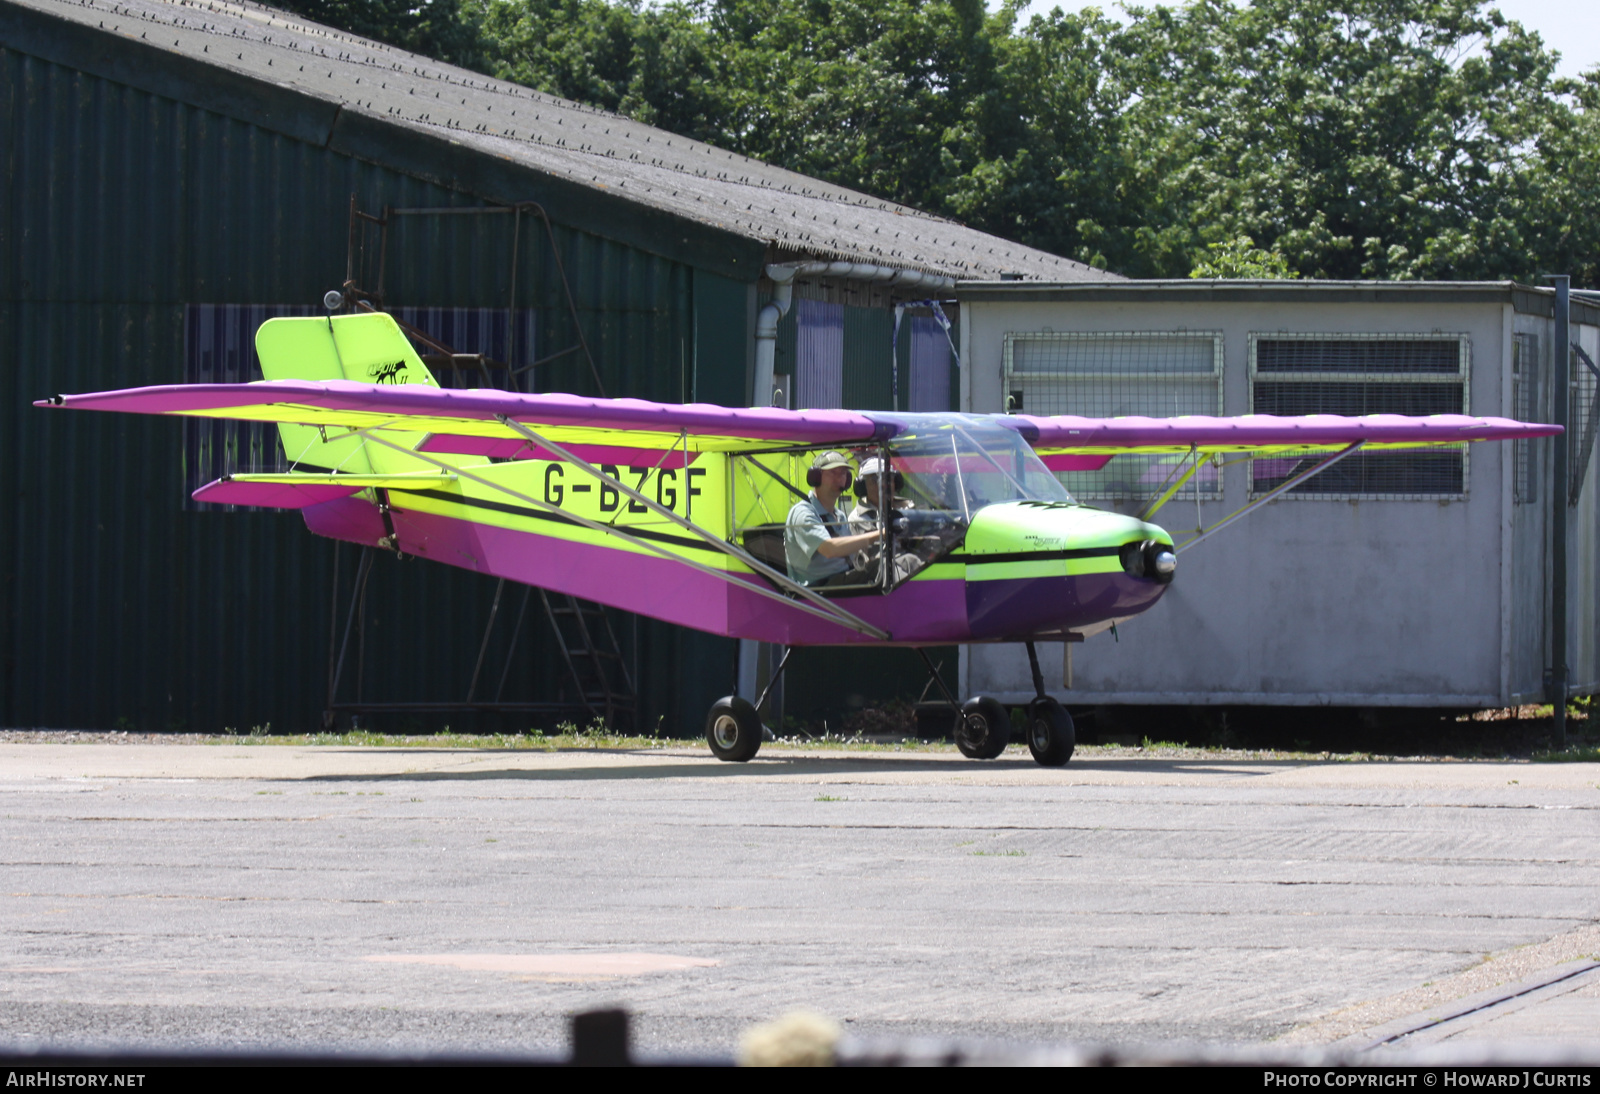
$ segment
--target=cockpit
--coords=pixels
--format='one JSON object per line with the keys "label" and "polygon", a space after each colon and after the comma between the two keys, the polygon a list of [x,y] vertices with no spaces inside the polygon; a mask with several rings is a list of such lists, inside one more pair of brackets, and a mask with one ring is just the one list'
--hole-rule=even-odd
{"label": "cockpit", "polygon": [[[869,484],[856,474],[838,509],[856,519],[853,529],[877,526],[873,520],[890,525],[883,547],[855,558],[850,572],[816,589],[827,596],[888,592],[960,546],[975,514],[995,503],[1026,501],[1071,505],[1076,502],[1018,432],[988,418],[951,414],[874,414],[900,428],[884,443],[845,448],[855,471],[864,466],[878,467],[873,491],[883,508],[869,505]],[[759,559],[781,569],[784,565],[784,526],[791,507],[809,497],[805,473],[819,447],[737,455],[733,461],[734,538]]]}

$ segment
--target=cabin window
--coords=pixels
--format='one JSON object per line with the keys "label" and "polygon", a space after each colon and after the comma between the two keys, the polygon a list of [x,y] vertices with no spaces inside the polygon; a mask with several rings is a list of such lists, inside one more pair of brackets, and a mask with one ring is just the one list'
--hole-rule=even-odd
{"label": "cabin window", "polygon": [[[1389,414],[1416,416],[1469,413],[1470,339],[1466,334],[1310,333],[1250,333],[1249,338],[1250,405],[1252,413],[1288,416],[1327,414],[1350,416]],[[1287,492],[1291,495],[1327,499],[1463,499],[1467,489],[1467,460],[1464,446],[1409,451],[1356,453]],[[1289,452],[1251,461],[1252,495],[1263,494],[1327,456]]]}
{"label": "cabin window", "polygon": [[[1077,415],[1086,417],[1220,415],[1223,411],[1223,337],[1219,331],[1047,332],[1007,333],[1003,351],[1007,412],[1042,416]],[[1057,477],[1074,497],[1085,500],[1147,500],[1160,493],[1188,459],[1187,455],[1131,455],[1118,455],[1098,470],[1058,472]],[[1221,481],[1216,466],[1208,464],[1186,482],[1174,499],[1220,499]]]}
{"label": "cabin window", "polygon": [[[880,500],[887,494],[901,526],[894,537],[893,566],[886,566],[882,548],[869,548],[852,557],[850,570],[813,587],[826,596],[887,592],[961,545],[974,516],[986,506],[1021,501],[1069,506],[1074,501],[1019,433],[984,418],[952,414],[907,414],[895,416],[898,432],[884,445],[843,445],[734,455],[731,460],[732,539],[757,559],[781,572],[787,571],[785,528],[791,509],[810,495],[806,474],[818,454],[829,449],[844,453],[855,471],[868,459],[887,460],[889,469],[877,481]],[[850,489],[838,499],[837,511],[851,523],[846,535],[877,529],[882,510],[857,511],[871,502],[867,485],[854,475]]]}

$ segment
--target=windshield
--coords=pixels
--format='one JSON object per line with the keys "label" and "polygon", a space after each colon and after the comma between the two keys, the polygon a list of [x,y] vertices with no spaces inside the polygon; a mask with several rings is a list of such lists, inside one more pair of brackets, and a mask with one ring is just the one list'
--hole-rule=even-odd
{"label": "windshield", "polygon": [[967,521],[982,507],[999,502],[1029,500],[1072,504],[1072,497],[1017,432],[986,419],[953,415],[904,415],[907,428],[887,443],[892,465],[904,475],[906,493],[920,505],[960,513]]}

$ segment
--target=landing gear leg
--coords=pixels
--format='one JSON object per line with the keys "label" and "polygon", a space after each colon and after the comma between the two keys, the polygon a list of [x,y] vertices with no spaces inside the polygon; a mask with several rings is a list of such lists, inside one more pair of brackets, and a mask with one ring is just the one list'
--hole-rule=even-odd
{"label": "landing gear leg", "polygon": [[1027,734],[1030,751],[1036,762],[1043,766],[1061,766],[1068,762],[1075,748],[1075,729],[1071,716],[1059,702],[1045,694],[1042,675],[1034,645],[1031,641],[1026,644],[1036,696],[1028,708]]}
{"label": "landing gear leg", "polygon": [[954,734],[955,743],[963,755],[975,759],[993,759],[1001,754],[1009,741],[1010,729],[1009,716],[1004,706],[997,700],[987,696],[974,697],[962,705],[945,686],[925,651],[919,647],[916,652],[922,657],[931,677],[950,704],[955,717]]}
{"label": "landing gear leg", "polygon": [[754,704],[738,696],[728,696],[718,700],[709,711],[705,730],[708,743],[717,759],[730,762],[746,762],[756,755],[766,733],[759,714],[759,710],[780,678],[795,647],[785,648],[784,654],[767,685]]}

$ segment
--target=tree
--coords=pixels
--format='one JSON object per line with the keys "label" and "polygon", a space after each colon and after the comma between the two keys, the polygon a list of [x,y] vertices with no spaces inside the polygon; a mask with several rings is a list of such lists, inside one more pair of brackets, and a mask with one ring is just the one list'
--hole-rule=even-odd
{"label": "tree", "polygon": [[1135,244],[1141,273],[1175,276],[1188,272],[1208,244],[1248,235],[1307,276],[1335,278],[1466,278],[1531,276],[1540,264],[1529,219],[1545,211],[1529,190],[1540,166],[1539,145],[1565,108],[1552,79],[1553,57],[1537,38],[1474,0],[1258,0],[1243,10],[1220,0],[1200,0],[1181,10],[1139,9],[1122,43],[1129,84],[1140,90],[1127,111],[1126,147],[1137,157],[1138,190],[1146,206]]}
{"label": "tree", "polygon": [[421,0],[420,4],[400,0],[281,0],[281,6],[310,20],[350,32],[355,35],[380,41],[445,62],[484,72],[486,61],[484,46],[479,30],[479,12],[471,3],[464,7],[460,0]]}
{"label": "tree", "polygon": [[1259,249],[1249,236],[1241,236],[1234,239],[1207,245],[1207,252],[1188,274],[1191,279],[1258,279],[1267,280],[1296,279],[1299,275],[1291,270],[1283,254]]}

